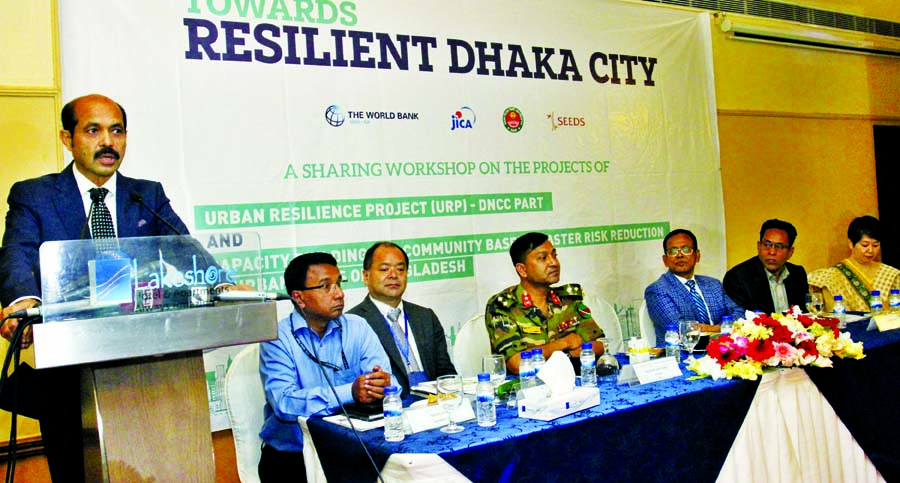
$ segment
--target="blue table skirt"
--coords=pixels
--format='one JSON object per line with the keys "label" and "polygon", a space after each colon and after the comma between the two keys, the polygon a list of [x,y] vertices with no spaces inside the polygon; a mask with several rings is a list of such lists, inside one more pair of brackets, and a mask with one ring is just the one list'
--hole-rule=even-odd
{"label": "blue table skirt", "polygon": [[885,332],[866,332],[866,322],[847,324],[854,341],[863,341],[866,357],[861,360],[843,360],[834,358],[834,368],[807,368],[806,372],[832,407],[837,415],[887,482],[900,481],[900,412],[900,381],[889,374],[897,374],[897,368],[900,364],[900,330]]}
{"label": "blue table skirt", "polygon": [[[758,385],[758,381],[688,381],[684,377],[637,387],[602,387],[600,406],[548,422],[518,418],[513,408],[498,409],[498,425],[493,428],[480,428],[473,422],[464,423],[465,432],[447,435],[436,430],[410,435],[401,443],[388,443],[383,440],[383,430],[372,430],[360,434],[380,470],[392,453],[434,453],[440,456],[469,479],[478,482],[678,481],[714,482],[748,411]],[[375,473],[350,430],[313,417],[307,423],[329,482],[374,481]]]}

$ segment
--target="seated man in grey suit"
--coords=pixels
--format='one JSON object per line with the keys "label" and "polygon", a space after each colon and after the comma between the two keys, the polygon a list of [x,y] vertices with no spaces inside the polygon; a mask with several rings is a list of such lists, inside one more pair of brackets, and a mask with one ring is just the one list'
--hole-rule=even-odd
{"label": "seated man in grey suit", "polygon": [[391,242],[377,242],[366,251],[363,264],[363,278],[369,293],[363,301],[348,312],[363,317],[372,327],[389,357],[395,384],[402,386],[402,393],[404,397],[408,394],[411,386],[456,372],[448,354],[444,330],[433,310],[402,300],[407,284],[408,256],[401,247]]}

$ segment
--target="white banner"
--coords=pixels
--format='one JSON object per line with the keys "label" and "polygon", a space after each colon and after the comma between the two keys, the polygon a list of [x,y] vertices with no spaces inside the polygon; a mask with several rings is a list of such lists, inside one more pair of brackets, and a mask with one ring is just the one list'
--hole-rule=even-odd
{"label": "white banner", "polygon": [[129,147],[122,173],[162,181],[176,209],[202,241],[220,243],[233,231],[255,230],[262,236],[262,257],[234,255],[220,261],[265,291],[283,291],[283,269],[294,254],[316,250],[333,252],[348,280],[347,308],[364,298],[360,272],[364,250],[377,240],[392,240],[405,247],[412,261],[407,299],[435,308],[452,340],[460,323],[481,312],[489,296],[518,281],[507,252],[510,241],[527,230],[549,232],[560,253],[563,283],[580,282],[588,293],[621,307],[639,303],[644,288],[662,272],[661,239],[671,227],[694,229],[704,255],[701,271],[719,276],[724,272],[724,226],[708,16],[604,0],[455,2],[392,0],[175,0],[147,2],[68,0],[59,4],[64,99],[98,91],[115,99],[128,110]]}

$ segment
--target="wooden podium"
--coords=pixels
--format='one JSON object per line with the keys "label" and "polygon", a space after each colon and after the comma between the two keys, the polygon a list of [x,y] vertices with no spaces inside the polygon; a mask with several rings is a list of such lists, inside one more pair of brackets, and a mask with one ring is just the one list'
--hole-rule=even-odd
{"label": "wooden podium", "polygon": [[215,482],[215,470],[203,354],[206,349],[271,340],[277,338],[277,320],[275,302],[254,302],[110,317],[45,323],[34,326],[35,365],[37,369],[77,365],[82,368],[82,421],[85,455],[85,481],[90,482],[130,483],[141,481],[170,482]]}

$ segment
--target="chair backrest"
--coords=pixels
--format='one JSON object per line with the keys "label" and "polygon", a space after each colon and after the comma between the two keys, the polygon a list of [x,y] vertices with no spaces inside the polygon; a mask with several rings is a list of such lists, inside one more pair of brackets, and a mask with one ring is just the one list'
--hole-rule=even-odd
{"label": "chair backrest", "polygon": [[649,347],[655,347],[657,342],[656,339],[656,334],[653,322],[650,317],[646,302],[645,300],[641,306],[639,318],[641,332],[641,336],[647,343]]}
{"label": "chair backrest", "polygon": [[620,321],[612,305],[605,300],[594,297],[590,297],[585,302],[591,310],[592,315],[604,333],[611,353],[619,353],[624,351],[624,343]]}
{"label": "chair backrest", "polygon": [[482,356],[491,354],[490,342],[485,324],[484,314],[478,314],[462,324],[457,334],[452,350],[453,363],[458,373],[464,377],[473,376],[482,372]]}
{"label": "chair backrest", "polygon": [[225,376],[225,397],[228,417],[232,428],[235,446],[237,468],[240,481],[244,483],[259,483],[258,470],[262,441],[259,436],[263,423],[263,409],[266,400],[259,372],[259,344],[253,344],[241,350],[234,358]]}

